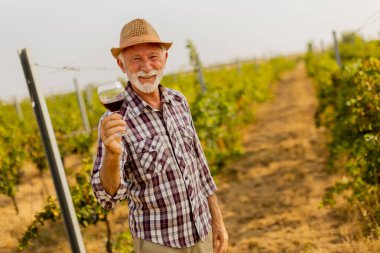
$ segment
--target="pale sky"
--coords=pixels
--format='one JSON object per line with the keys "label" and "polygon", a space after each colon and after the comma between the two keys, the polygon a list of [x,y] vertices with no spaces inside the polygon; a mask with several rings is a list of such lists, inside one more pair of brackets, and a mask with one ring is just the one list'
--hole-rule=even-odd
{"label": "pale sky", "polygon": [[160,0],[131,1],[123,0],[68,0],[64,1],[50,0],[0,0],[0,99],[9,99],[14,96],[21,97],[28,96],[28,91],[16,49],[26,48],[30,49],[33,62],[42,65],[58,66],[115,68],[115,71],[88,70],[77,72],[58,71],[50,69],[36,68],[37,79],[44,94],[57,93],[74,89],[72,78],[77,77],[81,87],[91,83],[97,84],[114,80],[122,75],[110,53],[110,48],[118,45],[120,31],[123,25],[135,18],[143,18],[149,21],[159,33],[162,40],[175,42],[169,52],[167,72],[189,67],[188,52],[185,45],[187,39],[191,39],[197,48],[204,65],[233,61],[238,58],[243,59],[305,51],[307,41],[314,41],[317,46],[322,41],[328,45],[332,39],[331,30],[336,30],[338,35],[345,31],[351,31],[360,27],[371,15],[379,11],[360,32],[367,38],[379,38],[380,26],[380,0],[249,0]]}

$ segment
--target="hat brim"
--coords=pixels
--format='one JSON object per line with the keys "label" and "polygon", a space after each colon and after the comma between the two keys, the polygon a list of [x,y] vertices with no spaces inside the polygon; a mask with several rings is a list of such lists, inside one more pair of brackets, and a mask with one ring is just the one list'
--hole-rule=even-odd
{"label": "hat brim", "polygon": [[149,43],[162,44],[166,49],[167,50],[172,46],[173,42],[166,42],[148,41],[138,41],[140,42],[131,43],[118,48],[111,48],[111,53],[116,60],[122,50],[128,47],[133,46],[138,44]]}

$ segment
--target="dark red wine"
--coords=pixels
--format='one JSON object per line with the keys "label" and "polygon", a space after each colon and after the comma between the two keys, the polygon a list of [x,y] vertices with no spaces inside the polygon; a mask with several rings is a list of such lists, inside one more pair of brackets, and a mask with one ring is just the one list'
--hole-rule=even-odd
{"label": "dark red wine", "polygon": [[119,100],[118,100],[108,103],[103,103],[103,104],[106,108],[112,112],[119,111],[121,106],[122,106],[124,100],[123,98]]}

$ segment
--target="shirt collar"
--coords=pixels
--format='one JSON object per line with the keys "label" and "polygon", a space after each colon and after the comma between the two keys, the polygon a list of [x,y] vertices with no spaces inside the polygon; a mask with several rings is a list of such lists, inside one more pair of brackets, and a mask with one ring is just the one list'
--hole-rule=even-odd
{"label": "shirt collar", "polygon": [[159,87],[161,98],[161,102],[163,103],[167,103],[172,104],[174,99],[173,94],[166,88],[160,84],[159,83]]}
{"label": "shirt collar", "polygon": [[[126,97],[125,102],[124,102],[120,111],[121,113],[126,114],[130,117],[133,116],[137,116],[146,108],[151,106],[146,102],[139,96],[138,96],[132,88],[132,84],[128,81],[128,83],[125,89],[126,91]],[[173,102],[174,98],[172,93],[166,88],[160,84],[158,85],[159,90],[161,99],[161,103],[173,104]]]}

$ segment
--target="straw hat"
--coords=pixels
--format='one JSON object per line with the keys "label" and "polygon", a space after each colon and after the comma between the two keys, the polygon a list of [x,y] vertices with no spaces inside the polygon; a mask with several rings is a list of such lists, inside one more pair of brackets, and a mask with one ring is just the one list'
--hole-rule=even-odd
{"label": "straw hat", "polygon": [[117,58],[121,51],[125,48],[134,45],[144,43],[158,43],[164,45],[166,49],[170,48],[173,42],[162,42],[158,34],[151,24],[146,21],[147,20],[141,19],[135,19],[123,26],[120,35],[120,42],[118,48],[111,48],[111,52],[114,57]]}

